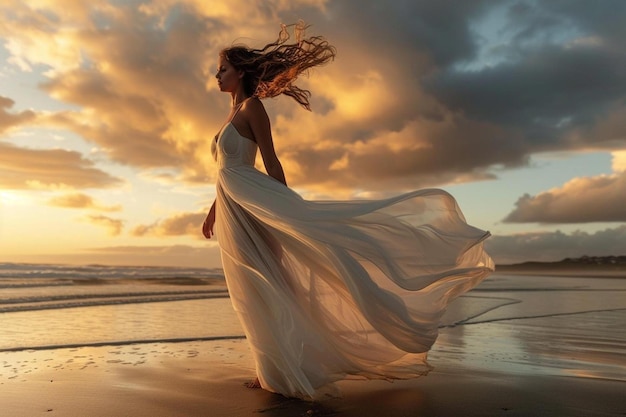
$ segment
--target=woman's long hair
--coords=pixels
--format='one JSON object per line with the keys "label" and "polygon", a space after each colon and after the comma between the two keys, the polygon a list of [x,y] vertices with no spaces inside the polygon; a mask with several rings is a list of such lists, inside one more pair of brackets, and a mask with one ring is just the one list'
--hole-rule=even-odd
{"label": "woman's long hair", "polygon": [[[336,49],[332,46],[321,36],[303,38],[304,32],[307,26],[300,20],[297,24],[289,25],[281,25],[281,29],[278,39],[260,49],[252,49],[242,45],[235,45],[221,51],[220,55],[230,63],[235,69],[244,71],[243,83],[245,94],[262,98],[274,97],[283,94],[291,97],[306,109],[310,110],[309,98],[311,95],[310,91],[301,89],[293,84],[300,74],[307,74],[309,69],[326,63],[333,60],[336,54]],[[288,31],[288,27],[294,27],[296,43],[287,43],[290,37]]]}

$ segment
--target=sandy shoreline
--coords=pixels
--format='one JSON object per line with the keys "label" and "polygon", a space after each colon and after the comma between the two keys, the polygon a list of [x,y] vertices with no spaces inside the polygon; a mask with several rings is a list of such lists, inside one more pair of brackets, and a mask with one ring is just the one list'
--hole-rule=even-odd
{"label": "sandy shoreline", "polygon": [[[626,402],[623,398],[626,382],[584,376],[556,376],[549,370],[497,371],[499,365],[479,368],[449,352],[445,344],[434,349],[432,362],[437,368],[425,378],[391,383],[383,381],[344,381],[339,384],[345,397],[312,403],[289,399],[260,390],[249,390],[242,385],[254,376],[253,364],[245,340],[223,340],[208,342],[160,343],[0,353],[0,404],[10,417],[29,417],[38,415],[107,417],[118,416],[172,417],[205,416],[252,416],[257,415],[278,417],[309,416],[537,416],[622,416],[626,414]],[[444,339],[457,339],[469,330],[457,327],[445,330]],[[472,353],[472,346],[466,346],[464,354]]]}
{"label": "sandy shoreline", "polygon": [[[340,381],[343,398],[311,403],[289,399],[263,391],[246,389],[243,384],[254,377],[254,364],[228,298],[184,299],[188,294],[178,294],[173,302],[137,302],[147,291],[142,285],[136,288],[125,282],[97,287],[97,294],[126,294],[128,303],[86,307],[4,313],[0,315],[3,337],[0,348],[0,417],[56,416],[61,417],[196,417],[268,416],[273,417],[316,416],[368,417],[425,416],[571,416],[600,417],[626,415],[626,288],[626,280],[574,277],[519,276],[505,272],[488,279],[476,290],[454,302],[445,317],[440,336],[428,357],[435,370],[426,377],[407,381]],[[71,295],[71,300],[87,304],[95,293],[94,287],[70,286],[38,289],[46,297]],[[23,295],[40,297],[32,288],[4,290],[20,301]],[[180,289],[169,285],[154,289],[151,283],[148,292],[166,291],[168,297]],[[215,283],[196,287],[200,292],[216,288]]]}

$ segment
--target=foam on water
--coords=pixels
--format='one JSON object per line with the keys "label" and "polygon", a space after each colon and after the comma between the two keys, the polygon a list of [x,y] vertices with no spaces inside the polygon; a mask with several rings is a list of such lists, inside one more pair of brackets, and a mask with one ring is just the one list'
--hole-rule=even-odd
{"label": "foam on water", "polygon": [[[133,278],[137,279],[144,278],[152,279],[167,278],[223,278],[223,272],[220,268],[211,269],[205,268],[173,267],[129,266],[87,265],[45,264],[15,263],[0,263],[0,286],[14,280],[26,280],[42,278],[70,279],[74,280],[93,279],[122,279]],[[28,285],[29,281],[22,281],[21,284]]]}

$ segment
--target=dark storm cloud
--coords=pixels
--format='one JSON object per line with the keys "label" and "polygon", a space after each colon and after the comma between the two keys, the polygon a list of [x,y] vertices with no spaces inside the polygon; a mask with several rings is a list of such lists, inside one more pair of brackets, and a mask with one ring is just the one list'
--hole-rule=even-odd
{"label": "dark storm cloud", "polygon": [[[592,126],[600,116],[619,109],[620,101],[626,94],[626,57],[606,48],[594,46],[580,46],[567,49],[551,46],[546,46],[525,56],[521,62],[507,63],[475,72],[450,70],[433,78],[428,89],[451,109],[462,112],[472,118],[491,122],[524,132],[525,140],[533,144],[534,150],[559,149],[568,148],[567,144],[560,143],[571,129]],[[597,138],[589,137],[585,141],[592,144]]]}
{"label": "dark storm cloud", "polygon": [[[401,64],[405,64],[405,59],[420,54],[429,56],[439,66],[445,66],[460,60],[473,58],[476,46],[470,30],[469,19],[482,14],[493,1],[480,1],[462,2],[451,0],[438,1],[422,0],[403,0],[388,2],[373,0],[332,1],[327,5],[328,27],[325,31],[340,30],[346,35],[336,37],[341,51],[349,50],[350,44],[356,40],[364,48],[372,48],[376,50],[371,59],[386,59],[399,60]],[[392,56],[399,50],[404,50],[409,56]]]}
{"label": "dark storm cloud", "polygon": [[[619,38],[623,35],[626,24],[626,3],[617,1],[579,2],[544,1],[540,2],[518,2],[509,6],[508,21],[501,23],[501,34],[511,34],[510,39],[499,45],[492,57],[500,58],[497,63],[469,70],[460,65],[442,67],[424,80],[425,89],[449,109],[461,112],[471,118],[497,124],[502,127],[521,132],[529,153],[547,150],[561,150],[600,145],[604,138],[589,135],[574,142],[569,140],[573,132],[588,131],[603,118],[613,113],[622,111],[626,94],[626,50]],[[621,144],[626,147],[626,131],[622,131]],[[614,142],[603,146],[616,146]]]}

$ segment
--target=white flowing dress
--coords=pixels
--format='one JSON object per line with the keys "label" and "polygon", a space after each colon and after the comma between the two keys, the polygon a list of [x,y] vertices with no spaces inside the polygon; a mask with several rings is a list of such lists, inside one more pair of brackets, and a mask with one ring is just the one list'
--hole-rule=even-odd
{"label": "white flowing dress", "polygon": [[257,144],[241,135],[229,122],[212,143],[212,152],[218,166],[215,231],[219,242],[224,272],[231,300],[249,342],[261,385],[264,389],[291,397],[314,399],[322,395],[336,395],[335,381],[348,378],[403,379],[425,375],[431,368],[426,360],[427,353],[437,338],[440,319],[450,301],[480,283],[495,267],[481,244],[490,234],[467,224],[453,197],[443,190],[425,189],[378,201],[308,201],[292,190],[254,167]]}

